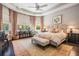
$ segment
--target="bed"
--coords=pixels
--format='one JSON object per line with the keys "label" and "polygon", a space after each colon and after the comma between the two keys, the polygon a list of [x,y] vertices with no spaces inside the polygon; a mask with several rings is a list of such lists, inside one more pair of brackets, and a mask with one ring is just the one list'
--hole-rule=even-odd
{"label": "bed", "polygon": [[[36,42],[37,44],[40,44],[40,42],[42,42],[42,41],[41,41],[42,39],[45,39],[43,40],[43,44],[45,44],[48,45],[46,43],[47,40],[49,40],[49,44],[54,45],[54,46],[59,46],[60,44],[66,40],[66,37],[67,37],[67,32],[66,32],[66,28],[64,27],[64,29],[63,28],[61,28],[62,29],[61,31],[58,31],[56,30],[57,32],[54,32],[55,31],[41,32],[39,33],[33,37],[33,41],[37,41],[38,39],[36,38],[35,37],[41,38],[41,40],[40,39],[38,43]],[[44,43],[44,40],[46,40]],[[57,27],[58,30],[58,27]],[[60,28],[60,27],[59,28]],[[44,46],[45,46],[45,45]]]}

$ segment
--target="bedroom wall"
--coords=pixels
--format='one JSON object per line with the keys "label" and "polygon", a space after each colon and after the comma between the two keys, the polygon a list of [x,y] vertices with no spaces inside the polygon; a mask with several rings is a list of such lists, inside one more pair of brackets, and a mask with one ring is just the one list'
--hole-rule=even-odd
{"label": "bedroom wall", "polygon": [[53,24],[52,20],[53,16],[62,15],[62,23],[65,24],[72,26],[72,25],[78,27],[79,27],[79,4],[73,7],[62,10],[49,15],[44,16],[44,25],[53,25]]}
{"label": "bedroom wall", "polygon": [[40,16],[37,16],[36,19],[36,24],[40,25],[40,18],[41,20]]}
{"label": "bedroom wall", "polygon": [[29,25],[30,23],[30,16],[22,14],[19,14],[18,12],[17,19],[17,24],[23,25],[24,24]]}
{"label": "bedroom wall", "polygon": [[[32,23],[31,22],[30,16],[28,15],[26,15],[18,13],[17,16],[17,25],[26,25],[24,24],[29,25],[31,26]],[[36,19],[35,24],[36,25],[37,25],[37,24],[41,25],[40,21],[41,23],[40,19],[41,21],[41,17],[39,16],[35,16],[35,21]],[[37,27],[35,25],[35,28]]]}
{"label": "bedroom wall", "polygon": [[3,6],[3,12],[2,10],[3,15],[2,13],[3,17],[2,15],[3,21],[3,23],[9,23],[9,9]]}
{"label": "bedroom wall", "polygon": [[[9,31],[5,32],[7,31],[4,32],[8,33],[9,33],[9,32],[11,29],[11,25],[9,21],[9,9],[7,7],[3,6],[2,9],[2,25],[4,24],[3,23],[10,25],[9,26]],[[3,25],[2,27],[2,31],[3,29]]]}

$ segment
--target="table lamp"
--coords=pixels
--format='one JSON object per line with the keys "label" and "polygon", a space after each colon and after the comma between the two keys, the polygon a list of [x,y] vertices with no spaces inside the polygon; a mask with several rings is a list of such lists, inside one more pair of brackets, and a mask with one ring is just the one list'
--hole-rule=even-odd
{"label": "table lamp", "polygon": [[67,27],[69,28],[69,32],[72,33],[72,32],[75,27],[73,26],[72,26]]}

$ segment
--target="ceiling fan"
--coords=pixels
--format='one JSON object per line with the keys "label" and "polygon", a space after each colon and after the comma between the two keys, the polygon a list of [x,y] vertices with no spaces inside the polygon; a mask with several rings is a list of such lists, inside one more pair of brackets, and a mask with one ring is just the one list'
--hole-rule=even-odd
{"label": "ceiling fan", "polygon": [[30,8],[36,8],[36,10],[43,10],[41,8],[48,6],[47,4],[41,5],[40,5],[37,3],[36,2],[34,7],[32,6],[27,6]]}

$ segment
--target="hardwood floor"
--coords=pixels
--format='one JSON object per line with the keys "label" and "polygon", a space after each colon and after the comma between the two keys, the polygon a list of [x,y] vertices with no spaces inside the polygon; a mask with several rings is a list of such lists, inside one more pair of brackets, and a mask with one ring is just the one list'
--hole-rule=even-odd
{"label": "hardwood floor", "polygon": [[68,44],[73,46],[73,49],[71,51],[70,56],[79,56],[79,45],[77,44],[72,43],[68,43]]}
{"label": "hardwood floor", "polygon": [[[24,38],[26,39],[21,39],[12,41],[14,47],[15,55],[17,56],[21,55],[22,56],[34,56],[32,55],[37,56],[41,56],[39,55],[44,56],[58,56],[56,55],[60,56],[64,56],[62,55],[66,56],[68,55],[71,56],[79,56],[79,52],[78,49],[79,51],[79,46],[76,44],[68,43],[64,43],[57,48],[56,47],[52,47],[51,45],[46,46],[44,49],[40,48],[38,47],[40,46],[37,46],[31,43],[31,38]],[[57,53],[58,50],[59,53]],[[61,48],[62,47],[64,48]],[[71,50],[71,48],[72,48],[72,49]],[[66,52],[65,53],[65,51],[66,51]]]}

